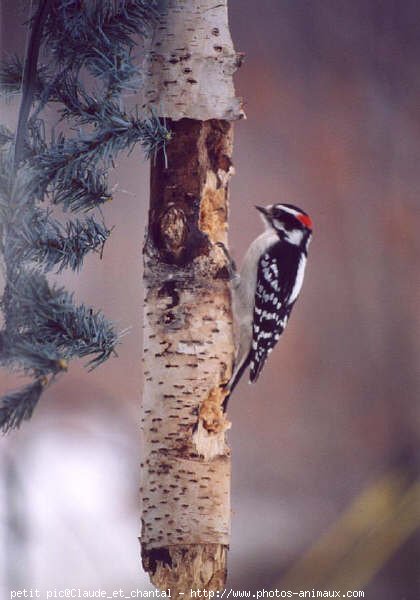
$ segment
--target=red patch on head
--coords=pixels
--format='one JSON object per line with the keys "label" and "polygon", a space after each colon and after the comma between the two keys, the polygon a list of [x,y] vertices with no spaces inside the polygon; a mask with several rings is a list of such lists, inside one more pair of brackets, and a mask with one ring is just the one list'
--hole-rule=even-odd
{"label": "red patch on head", "polygon": [[313,226],[311,218],[308,215],[304,214],[299,214],[298,216],[297,214],[297,219],[307,228],[312,230]]}

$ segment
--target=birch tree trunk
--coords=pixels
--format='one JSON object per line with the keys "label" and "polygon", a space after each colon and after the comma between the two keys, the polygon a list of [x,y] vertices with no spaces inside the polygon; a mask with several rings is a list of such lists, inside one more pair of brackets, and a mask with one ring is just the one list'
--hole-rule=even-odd
{"label": "birch tree trunk", "polygon": [[143,512],[141,540],[143,565],[158,589],[171,589],[172,596],[198,589],[216,590],[224,588],[230,527],[230,453],[224,436],[230,425],[222,411],[223,394],[222,385],[230,379],[233,356],[232,318],[225,256],[215,242],[227,242],[228,184],[232,172],[232,121],[243,116],[240,101],[234,97],[232,74],[239,65],[239,56],[234,52],[228,26],[227,1],[191,0],[167,0],[161,8],[160,16],[146,61],[143,105],[166,119],[173,134],[165,156],[161,153],[151,167],[151,199],[144,254],[145,307],[144,314],[144,387],[142,409],[143,454],[141,491]]}

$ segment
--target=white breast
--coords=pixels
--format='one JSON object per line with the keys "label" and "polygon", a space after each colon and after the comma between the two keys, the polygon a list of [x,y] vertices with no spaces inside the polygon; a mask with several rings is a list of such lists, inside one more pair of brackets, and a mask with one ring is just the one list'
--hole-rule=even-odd
{"label": "white breast", "polygon": [[278,236],[272,229],[268,229],[255,239],[250,246],[245,256],[242,268],[240,273],[240,277],[236,287],[234,300],[238,303],[236,314],[241,314],[248,313],[251,320],[253,312],[255,296],[257,271],[258,269],[258,263],[261,257],[270,247],[278,241]]}

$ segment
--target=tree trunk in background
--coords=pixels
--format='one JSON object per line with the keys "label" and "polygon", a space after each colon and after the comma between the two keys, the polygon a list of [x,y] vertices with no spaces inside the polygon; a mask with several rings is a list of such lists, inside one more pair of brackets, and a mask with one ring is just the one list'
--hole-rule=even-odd
{"label": "tree trunk in background", "polygon": [[238,65],[228,28],[226,0],[221,2],[169,0],[164,4],[146,61],[144,91],[144,105],[166,119],[173,136],[167,147],[166,157],[161,153],[151,167],[151,200],[144,255],[145,305],[144,328],[144,368],[145,377],[142,414],[143,452],[141,495],[143,508],[141,541],[143,565],[157,587],[188,594],[191,589],[221,590],[225,584],[230,525],[230,453],[224,436],[229,424],[221,409],[223,398],[221,385],[229,380],[233,356],[232,318],[225,256],[215,242],[227,243],[228,181],[232,172],[232,120],[243,117],[239,100],[234,97],[232,75]]}

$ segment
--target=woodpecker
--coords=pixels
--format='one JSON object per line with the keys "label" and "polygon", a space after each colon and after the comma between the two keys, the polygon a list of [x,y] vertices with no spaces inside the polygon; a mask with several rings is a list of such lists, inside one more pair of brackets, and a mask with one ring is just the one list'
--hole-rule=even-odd
{"label": "woodpecker", "polygon": [[232,376],[225,388],[227,394],[224,404],[225,410],[230,395],[248,366],[250,383],[258,379],[268,355],[272,350],[286,327],[291,312],[301,290],[307,259],[307,253],[312,234],[312,221],[308,214],[301,209],[291,204],[275,204],[266,207],[256,206],[262,217],[266,230],[252,242],[246,254],[240,273],[235,272],[233,262],[230,260],[235,343],[235,360]]}

